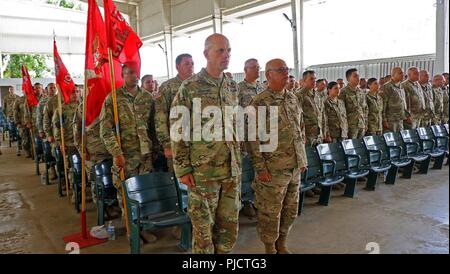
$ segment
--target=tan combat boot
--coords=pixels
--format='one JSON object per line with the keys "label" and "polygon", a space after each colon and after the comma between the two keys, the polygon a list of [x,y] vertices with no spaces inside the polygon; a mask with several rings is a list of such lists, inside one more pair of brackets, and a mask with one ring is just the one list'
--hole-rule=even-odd
{"label": "tan combat boot", "polygon": [[265,253],[268,254],[277,254],[277,249],[276,251],[275,244],[273,243],[264,243],[265,247]]}
{"label": "tan combat boot", "polygon": [[287,236],[282,236],[280,235],[275,244],[276,248],[278,254],[291,254],[290,250],[287,247],[287,242],[286,244],[287,238]]}

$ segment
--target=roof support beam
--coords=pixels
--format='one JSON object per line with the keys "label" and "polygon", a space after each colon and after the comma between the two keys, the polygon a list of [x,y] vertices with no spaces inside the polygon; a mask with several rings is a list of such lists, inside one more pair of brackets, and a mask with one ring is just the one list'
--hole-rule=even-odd
{"label": "roof support beam", "polygon": [[213,8],[212,15],[213,25],[213,29],[214,33],[223,33],[223,6],[221,2],[223,2],[220,0],[213,0]]}

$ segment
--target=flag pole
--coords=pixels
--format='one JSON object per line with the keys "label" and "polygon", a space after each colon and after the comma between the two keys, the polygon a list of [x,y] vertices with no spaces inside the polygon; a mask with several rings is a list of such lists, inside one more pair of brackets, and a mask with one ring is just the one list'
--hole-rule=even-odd
{"label": "flag pole", "polygon": [[[62,112],[61,92],[60,88],[58,84],[56,84],[58,92],[58,100],[59,120],[60,124],[61,144],[61,149],[63,157],[64,171],[66,190],[66,194],[68,198],[69,202],[70,201],[69,190],[69,186],[67,172],[67,167],[68,167],[67,163],[65,145],[64,130]],[[77,202],[76,200],[75,203]]]}
{"label": "flag pole", "polygon": [[[113,107],[114,120],[115,124],[116,134],[116,139],[118,143],[119,147],[121,147],[121,143],[119,123],[116,88],[115,85],[115,79],[113,63],[112,52],[111,48],[108,47],[108,59],[110,71],[111,87],[111,92]],[[130,235],[128,220],[128,212],[126,203],[125,198],[124,188],[120,185],[120,190],[122,194],[122,202],[125,214],[125,223],[127,235]],[[125,180],[124,169],[123,167],[120,171],[120,178],[121,182]]]}
{"label": "flag pole", "polygon": [[87,235],[86,214],[86,204],[85,200],[86,200],[85,196],[86,188],[86,171],[85,173],[86,166],[85,162],[86,160],[86,156],[85,147],[86,143],[85,136],[85,129],[86,113],[87,91],[87,74],[85,70],[84,80],[83,97],[82,119],[81,144],[82,169],[82,189],[81,193],[82,197],[81,218],[81,231],[83,239],[87,239]]}

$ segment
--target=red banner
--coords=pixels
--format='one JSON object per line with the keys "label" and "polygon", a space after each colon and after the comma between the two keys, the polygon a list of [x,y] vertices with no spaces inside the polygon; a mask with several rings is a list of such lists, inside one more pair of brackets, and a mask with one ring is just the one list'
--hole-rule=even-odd
{"label": "red banner", "polygon": [[54,54],[55,70],[56,82],[59,87],[59,90],[62,94],[64,99],[64,103],[67,104],[69,103],[71,94],[75,91],[75,84],[71,77],[62,60],[57,50],[56,42],[54,39]]}
{"label": "red banner", "polygon": [[[95,0],[88,0],[88,14],[86,40],[85,57],[85,74],[87,82],[86,115],[86,126],[88,126],[94,122],[100,114],[104,100],[111,91],[111,80],[108,59],[108,53],[107,38],[104,23],[99,9]],[[123,82],[121,75],[121,65],[118,61],[114,61],[115,86],[118,87],[122,86]]]}
{"label": "red banner", "polygon": [[32,107],[38,105],[39,101],[33,88],[27,68],[25,64],[23,64],[22,67],[22,90],[27,99],[28,105],[28,106]]}
{"label": "red banner", "polygon": [[139,49],[142,45],[142,42],[138,36],[128,24],[111,0],[104,0],[105,20],[108,46],[112,51],[113,58],[117,60],[121,63],[133,68],[136,72],[138,77],[140,77],[140,72],[141,62],[139,53]]}

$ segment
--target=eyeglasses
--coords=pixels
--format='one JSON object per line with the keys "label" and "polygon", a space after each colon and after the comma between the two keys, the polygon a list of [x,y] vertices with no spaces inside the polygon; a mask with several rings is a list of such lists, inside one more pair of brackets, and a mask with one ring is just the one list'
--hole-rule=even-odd
{"label": "eyeglasses", "polygon": [[281,67],[283,68],[274,69],[270,69],[267,71],[273,71],[277,72],[281,74],[282,73],[290,72],[291,69],[287,67]]}

